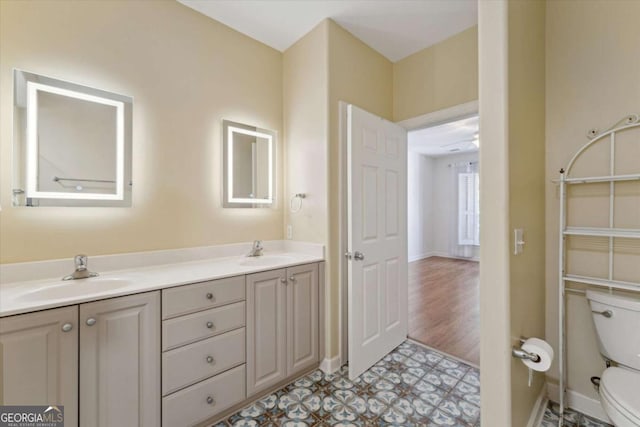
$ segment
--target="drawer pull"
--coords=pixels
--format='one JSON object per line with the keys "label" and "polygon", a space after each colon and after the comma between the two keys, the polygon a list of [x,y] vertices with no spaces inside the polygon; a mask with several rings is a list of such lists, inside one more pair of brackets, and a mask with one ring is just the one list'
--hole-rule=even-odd
{"label": "drawer pull", "polygon": [[207,356],[206,358],[206,362],[210,364],[213,364],[214,362],[214,358],[211,356]]}
{"label": "drawer pull", "polygon": [[206,296],[207,299],[213,301],[214,299],[214,297],[212,293],[207,293]]}
{"label": "drawer pull", "polygon": [[208,396],[206,400],[206,402],[210,405],[215,405],[215,401],[213,397],[212,396]]}
{"label": "drawer pull", "polygon": [[214,327],[214,325],[212,321],[208,321],[206,324],[206,327],[210,329],[213,329]]}

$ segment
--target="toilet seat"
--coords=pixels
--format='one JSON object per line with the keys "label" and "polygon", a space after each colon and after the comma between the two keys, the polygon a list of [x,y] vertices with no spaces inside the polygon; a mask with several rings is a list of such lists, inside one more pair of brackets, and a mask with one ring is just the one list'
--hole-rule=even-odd
{"label": "toilet seat", "polygon": [[612,367],[605,370],[602,375],[600,383],[599,391],[604,410],[611,419],[616,427],[635,427],[640,426],[640,372],[633,371],[616,367]]}

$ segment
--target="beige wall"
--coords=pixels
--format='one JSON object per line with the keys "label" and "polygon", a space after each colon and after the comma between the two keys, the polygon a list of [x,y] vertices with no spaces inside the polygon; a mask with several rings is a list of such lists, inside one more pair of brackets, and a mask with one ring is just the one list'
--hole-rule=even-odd
{"label": "beige wall", "polygon": [[395,121],[400,121],[479,99],[478,98],[478,27],[474,26],[439,43],[418,52],[393,64],[393,116]]}
{"label": "beige wall", "polygon": [[[520,337],[536,337],[545,338],[545,287],[544,282],[545,244],[545,90],[545,1],[510,1],[508,7],[508,61],[509,191],[509,218],[510,234],[514,228],[524,228],[526,245],[522,254],[516,255],[510,250],[510,304],[511,344],[518,347]],[[545,375],[535,373],[532,387],[528,386],[528,370],[520,360],[511,357],[511,386],[512,426],[525,426],[544,385]]]}
{"label": "beige wall", "polygon": [[393,96],[392,76],[393,71],[391,62],[332,21],[328,21],[329,73],[329,160],[328,168],[329,182],[329,235],[327,273],[329,292],[327,307],[330,311],[327,317],[331,323],[327,327],[330,338],[327,352],[329,356],[337,356],[339,349],[339,323],[340,263],[345,259],[339,252],[340,226],[344,219],[341,213],[341,190],[339,184],[341,157],[341,150],[339,132],[339,101],[350,103],[391,121]]}
{"label": "beige wall", "polygon": [[[324,21],[283,53],[283,94],[284,139],[286,143],[285,178],[284,200],[286,201],[284,219],[286,225],[292,225],[292,238],[296,240],[326,243],[328,234],[328,116],[328,21]],[[289,200],[295,193],[305,193],[307,197],[303,201],[302,209],[296,213],[290,213]]]}
{"label": "beige wall", "polygon": [[[550,1],[547,5],[546,118],[546,287],[546,336],[556,349],[558,340],[558,225],[559,209],[558,188],[550,181],[559,177],[559,169],[566,166],[573,154],[587,142],[586,133],[591,128],[606,129],[627,114],[640,112],[640,24],[640,1],[596,1],[587,2]],[[597,400],[597,395],[588,378],[601,375],[604,365],[599,354],[589,307],[584,296],[571,294],[567,298],[568,388]],[[608,244],[602,239],[573,239],[572,268],[595,274],[606,274],[606,263],[602,258]],[[609,190],[596,187],[585,189],[582,185],[583,200],[575,203],[569,217],[573,220],[589,222],[606,221],[608,210],[606,203]],[[618,223],[630,227],[640,227],[640,183],[616,184],[635,200],[618,211],[626,216],[617,218]],[[628,255],[624,261],[616,259],[616,271],[626,268],[624,279],[640,281],[637,265],[640,261],[640,248],[636,242],[623,248]],[[638,131],[635,131],[636,149],[619,155],[628,169],[637,168],[640,161],[640,148],[637,143]],[[596,157],[586,162],[594,167],[593,159],[608,165],[607,146],[604,151],[596,152]],[[601,199],[604,193],[604,209],[583,204],[591,200]],[[557,366],[555,363],[548,376],[554,382],[558,379]],[[603,169],[582,170],[586,175]],[[573,216],[577,211],[582,214],[580,218]],[[619,150],[623,149],[623,142],[619,141]]]}
{"label": "beige wall", "polygon": [[[536,336],[544,338],[545,327],[544,304],[544,165],[545,75],[544,60],[545,2],[479,2],[480,102],[480,132],[481,206],[481,326],[482,425],[526,426],[544,385],[544,375],[535,375],[532,387],[527,387],[527,371],[522,363],[511,357],[511,347],[519,345],[520,336]],[[512,228],[524,228],[526,244],[522,255],[512,255]]]}
{"label": "beige wall", "polygon": [[[323,21],[283,53],[283,98],[284,136],[286,143],[285,176],[285,197],[287,201],[284,211],[284,227],[292,226],[292,240],[310,241],[328,244],[328,197],[328,131],[329,127],[328,116],[329,77],[328,68],[328,21]],[[337,338],[335,330],[330,330],[331,325],[338,321],[331,317],[337,315],[337,310],[333,310],[330,304],[325,304],[326,325],[325,344],[328,358],[334,356],[331,344]],[[306,197],[299,212],[294,213],[290,212],[289,200],[295,193],[305,193]],[[329,285],[325,289],[325,299],[330,302],[331,289]]]}
{"label": "beige wall", "polygon": [[480,156],[480,202],[481,206],[480,297],[481,338],[480,371],[482,388],[481,397],[481,425],[486,426],[511,426],[511,360],[510,349],[511,341],[509,288],[510,274],[509,218],[508,119],[508,78],[507,31],[508,13],[506,1],[479,2],[479,82],[480,136],[481,143]]}
{"label": "beige wall", "polygon": [[[173,1],[133,2],[87,1],[0,1],[0,50],[3,54],[0,69],[0,118],[1,182],[0,259],[2,263],[68,257],[81,252],[91,255],[215,244],[229,242],[283,238],[282,170],[279,163],[277,169],[277,209],[221,209],[221,122],[223,118],[280,131],[282,126],[282,54]],[[134,100],[133,145],[133,208],[11,208],[11,178],[12,120],[12,71],[14,67],[132,96]]]}

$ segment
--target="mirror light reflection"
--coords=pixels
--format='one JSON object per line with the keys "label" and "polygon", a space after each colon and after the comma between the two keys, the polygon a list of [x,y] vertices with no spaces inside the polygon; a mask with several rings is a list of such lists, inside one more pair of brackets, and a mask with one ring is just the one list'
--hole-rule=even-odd
{"label": "mirror light reflection", "polygon": [[274,168],[275,132],[225,120],[223,121],[225,170],[224,183],[224,207],[262,207],[272,205],[274,200],[273,190]]}
{"label": "mirror light reflection", "polygon": [[130,184],[131,163],[131,98],[19,70],[14,70],[15,95],[14,188],[14,206],[130,206],[131,196]]}

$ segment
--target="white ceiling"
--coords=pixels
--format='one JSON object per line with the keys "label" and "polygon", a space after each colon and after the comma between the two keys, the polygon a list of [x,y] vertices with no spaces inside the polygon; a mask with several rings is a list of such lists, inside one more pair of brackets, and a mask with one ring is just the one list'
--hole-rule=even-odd
{"label": "white ceiling", "polygon": [[330,18],[371,47],[394,62],[477,24],[477,0],[178,0],[179,2],[280,51],[284,51],[326,18]]}
{"label": "white ceiling", "polygon": [[478,147],[472,142],[478,133],[479,125],[479,121],[478,116],[468,118],[432,127],[414,131],[408,132],[408,147],[409,151],[416,152],[433,157],[477,151]]}

